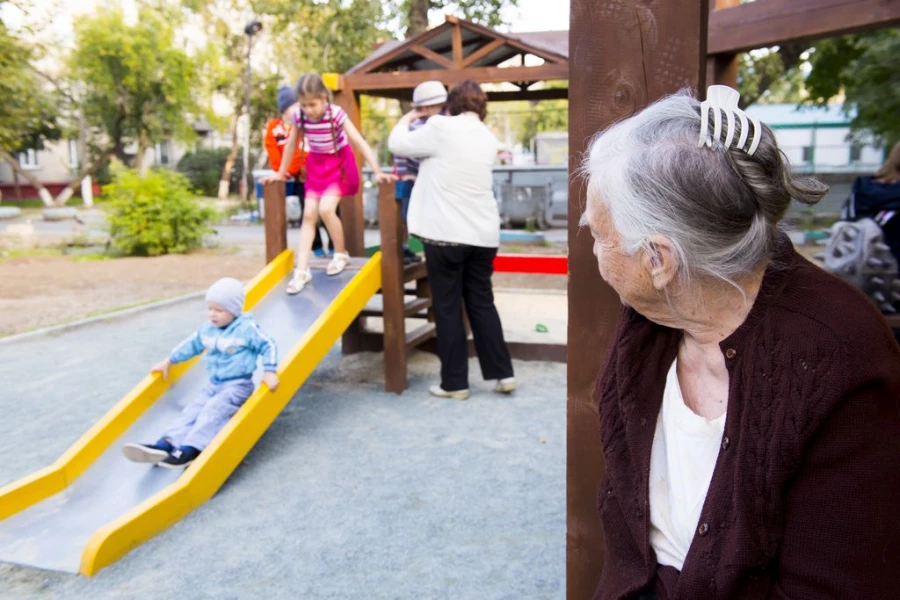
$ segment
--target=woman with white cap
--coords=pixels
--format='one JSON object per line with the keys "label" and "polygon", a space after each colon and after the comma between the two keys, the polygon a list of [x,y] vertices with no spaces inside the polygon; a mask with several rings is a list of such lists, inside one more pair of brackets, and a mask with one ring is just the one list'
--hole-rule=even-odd
{"label": "woman with white cap", "polygon": [[464,300],[483,376],[487,380],[496,380],[495,391],[510,394],[515,388],[512,364],[493,297],[491,277],[499,243],[500,220],[497,203],[493,194],[493,167],[499,143],[496,137],[483,123],[488,98],[475,81],[463,81],[452,89],[447,98],[447,116],[437,115],[416,131],[410,131],[410,123],[421,114],[417,108],[404,116],[392,131],[388,143],[392,152],[422,160],[409,208],[409,231],[421,239],[425,247],[426,265],[433,295],[438,352],[441,362],[441,384],[430,387],[430,393],[438,397],[464,399],[469,397],[467,340],[462,317],[462,305]]}

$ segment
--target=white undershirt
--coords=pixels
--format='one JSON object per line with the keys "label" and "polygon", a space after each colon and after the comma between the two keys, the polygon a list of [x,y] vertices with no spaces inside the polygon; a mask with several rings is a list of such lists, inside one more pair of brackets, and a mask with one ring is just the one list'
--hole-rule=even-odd
{"label": "white undershirt", "polygon": [[651,456],[649,495],[651,528],[650,543],[656,553],[658,564],[671,566],[681,570],[694,536],[716,463],[724,431],[726,414],[712,421],[698,415],[685,405],[677,375],[677,358],[668,372],[662,406],[657,422]]}

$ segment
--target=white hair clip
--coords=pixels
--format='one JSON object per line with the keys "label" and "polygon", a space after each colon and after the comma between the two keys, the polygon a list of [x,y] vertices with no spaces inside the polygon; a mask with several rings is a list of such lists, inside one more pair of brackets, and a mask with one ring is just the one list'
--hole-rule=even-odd
{"label": "white hair clip", "polygon": [[[736,148],[743,150],[749,134],[749,125],[748,120],[753,123],[754,134],[749,149],[744,150],[752,156],[758,148],[762,134],[762,130],[760,122],[755,116],[749,115],[739,108],[740,93],[725,85],[713,85],[708,88],[706,100],[701,103],[701,112],[700,117],[701,127],[698,147],[706,146],[711,148],[714,140],[721,140],[722,130],[722,112],[725,113],[728,127],[724,144],[724,148],[730,148],[735,134],[735,118],[739,119],[741,124],[740,133]],[[708,131],[708,112],[713,110],[714,129],[711,137]]]}

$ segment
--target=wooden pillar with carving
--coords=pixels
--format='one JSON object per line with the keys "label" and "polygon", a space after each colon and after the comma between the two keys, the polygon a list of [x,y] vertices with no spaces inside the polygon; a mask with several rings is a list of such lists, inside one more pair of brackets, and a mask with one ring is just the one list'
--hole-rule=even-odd
{"label": "wooden pillar with carving", "polygon": [[[739,64],[737,54],[731,53],[726,54],[709,55],[707,59],[706,80],[705,86],[716,84],[726,85],[731,87],[737,89],[738,72]],[[741,0],[709,0],[709,10],[712,11],[726,9],[741,5]],[[705,89],[700,92],[705,95]]]}
{"label": "wooden pillar with carving", "polygon": [[[698,89],[705,75],[708,0],[670,0],[666,2],[571,0],[569,71],[579,76],[569,78],[569,173],[577,173],[590,139],[597,131],[637,111],[654,100],[685,87]],[[596,508],[596,494],[604,466],[594,391],[621,308],[617,294],[600,279],[591,236],[578,225],[586,201],[584,181],[571,176],[569,192],[570,204],[568,221],[569,279],[567,442],[567,597],[572,600],[591,599],[604,564],[604,542]]]}
{"label": "wooden pillar with carving", "polygon": [[[360,189],[356,195],[342,198],[340,205],[340,214],[347,250],[351,256],[358,257],[365,256],[364,232],[363,189],[361,184]],[[335,92],[334,102],[346,111],[350,121],[362,132],[361,116],[359,102],[359,95],[352,89],[344,87],[342,75],[327,83]],[[342,336],[342,353],[346,355],[361,352],[365,349],[363,340],[364,332],[361,318],[356,318]],[[357,169],[361,166],[362,156],[357,151],[356,156]]]}

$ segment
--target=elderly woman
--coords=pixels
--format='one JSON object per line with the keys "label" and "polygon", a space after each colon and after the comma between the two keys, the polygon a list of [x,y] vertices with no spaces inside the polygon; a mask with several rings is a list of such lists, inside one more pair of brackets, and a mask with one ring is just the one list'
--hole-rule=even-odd
{"label": "elderly woman", "polygon": [[749,125],[733,103],[726,106],[718,129],[711,110],[702,136],[699,102],[683,94],[665,99],[605,131],[593,141],[585,166],[589,181],[584,223],[591,229],[600,275],[616,290],[625,306],[597,389],[606,472],[599,487],[598,510],[605,533],[605,566],[595,598],[898,598],[900,586],[900,352],[878,311],[862,294],[800,257],[777,227],[792,199],[812,205],[824,194],[824,185],[794,178],[768,127]]}
{"label": "elderly woman", "polygon": [[431,395],[464,400],[469,397],[467,344],[461,306],[464,299],[483,376],[487,380],[496,380],[494,391],[508,394],[515,389],[512,364],[493,297],[491,278],[499,241],[499,211],[493,192],[492,170],[499,143],[496,137],[483,123],[486,113],[487,97],[475,81],[463,81],[452,89],[447,98],[447,116],[433,116],[420,128],[410,132],[410,122],[420,115],[415,109],[402,118],[392,131],[388,143],[392,153],[422,160],[410,202],[408,217],[409,232],[420,238],[424,245],[427,271],[432,290],[438,353],[441,363],[441,383],[430,387]]}

